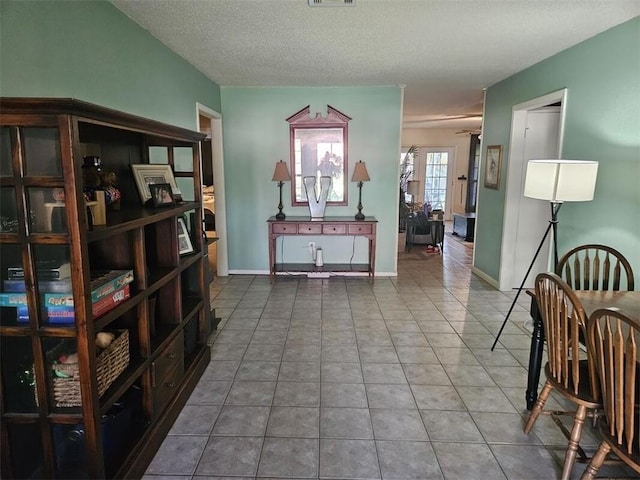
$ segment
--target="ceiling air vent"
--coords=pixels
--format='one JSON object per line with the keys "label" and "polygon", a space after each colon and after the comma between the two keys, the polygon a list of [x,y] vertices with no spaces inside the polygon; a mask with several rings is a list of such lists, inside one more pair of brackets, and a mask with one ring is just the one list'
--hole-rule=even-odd
{"label": "ceiling air vent", "polygon": [[309,6],[313,7],[346,6],[354,6],[356,0],[308,0]]}

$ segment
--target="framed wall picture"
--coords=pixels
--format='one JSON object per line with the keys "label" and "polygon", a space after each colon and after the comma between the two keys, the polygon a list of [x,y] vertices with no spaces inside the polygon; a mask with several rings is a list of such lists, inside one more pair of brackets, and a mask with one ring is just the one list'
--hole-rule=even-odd
{"label": "framed wall picture", "polygon": [[155,184],[149,184],[149,188],[151,196],[152,203],[154,207],[159,207],[170,206],[175,204],[170,184],[166,183],[157,183]]}
{"label": "framed wall picture", "polygon": [[485,188],[499,189],[500,185],[502,157],[502,145],[489,145],[487,149],[484,185]]}
{"label": "framed wall picture", "polygon": [[171,188],[171,192],[174,200],[181,200],[181,193],[176,183],[171,166],[167,164],[132,164],[131,167],[142,204],[150,203],[152,196],[149,186],[153,184],[169,184]]}
{"label": "framed wall picture", "polygon": [[178,217],[178,236],[179,254],[182,255],[188,254],[194,252],[194,250],[189,233],[187,229],[185,220],[181,217]]}

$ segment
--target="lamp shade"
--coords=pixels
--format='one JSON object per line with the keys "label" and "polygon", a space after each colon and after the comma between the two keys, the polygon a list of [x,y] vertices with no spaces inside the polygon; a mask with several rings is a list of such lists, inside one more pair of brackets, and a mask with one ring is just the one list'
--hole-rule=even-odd
{"label": "lamp shade", "polygon": [[598,165],[598,161],[568,160],[558,160],[546,159],[544,160],[529,160],[527,167],[524,190],[524,196],[531,198],[546,200],[559,203],[566,202],[591,201],[594,196]]}
{"label": "lamp shade", "polygon": [[286,181],[290,181],[290,176],[286,164],[281,160],[276,163],[276,165],[273,176],[272,181],[276,181],[281,182]]}
{"label": "lamp shade", "polygon": [[365,163],[360,161],[355,164],[355,166],[352,178],[352,182],[363,182],[370,181],[369,175],[367,171]]}
{"label": "lamp shade", "polygon": [[419,182],[415,180],[412,180],[407,182],[407,193],[413,196],[417,196],[420,194],[419,183]]}

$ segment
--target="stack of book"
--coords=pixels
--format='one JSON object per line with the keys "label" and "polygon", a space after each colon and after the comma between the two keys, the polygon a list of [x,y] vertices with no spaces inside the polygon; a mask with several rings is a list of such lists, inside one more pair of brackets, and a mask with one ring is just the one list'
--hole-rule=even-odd
{"label": "stack of book", "polygon": [[[75,319],[75,312],[72,292],[69,263],[45,268],[41,264],[37,266],[38,287],[41,300],[41,305],[49,323],[64,324],[73,323]],[[94,318],[99,317],[130,297],[130,283],[134,280],[133,270],[101,270],[91,272],[91,291],[92,313]],[[17,321],[23,323],[29,320],[27,304],[26,286],[24,280],[24,271],[17,267],[9,267],[8,272],[8,279],[3,282],[3,291],[0,295],[0,307],[17,307]]]}

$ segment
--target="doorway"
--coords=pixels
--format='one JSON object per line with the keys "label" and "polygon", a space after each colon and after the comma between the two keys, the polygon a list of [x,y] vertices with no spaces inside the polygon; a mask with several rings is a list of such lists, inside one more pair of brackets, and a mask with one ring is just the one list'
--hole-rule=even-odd
{"label": "doorway", "polygon": [[419,147],[413,158],[413,180],[419,181],[419,188],[422,193],[416,200],[422,203],[429,203],[432,209],[439,209],[443,211],[445,220],[451,220],[452,216],[452,206],[453,176],[455,156],[455,147]]}
{"label": "doorway", "polygon": [[205,210],[205,227],[208,235],[219,239],[209,247],[210,264],[218,276],[228,276],[228,254],[226,236],[225,194],[222,137],[222,120],[221,115],[205,106],[197,103],[197,119],[198,131],[207,135],[206,139],[201,144],[202,167],[204,188],[203,206]]}
{"label": "doorway", "polygon": [[[502,239],[502,252],[500,266],[499,288],[504,291],[514,289],[520,286],[547,227],[550,217],[550,207],[548,203],[523,196],[527,162],[531,159],[546,159],[561,158],[563,131],[566,101],[566,88],[536,99],[514,106],[512,110],[512,118],[510,144],[507,172],[504,225]],[[549,270],[552,238],[548,237],[539,254],[524,284],[525,289],[533,285],[537,273]]]}

